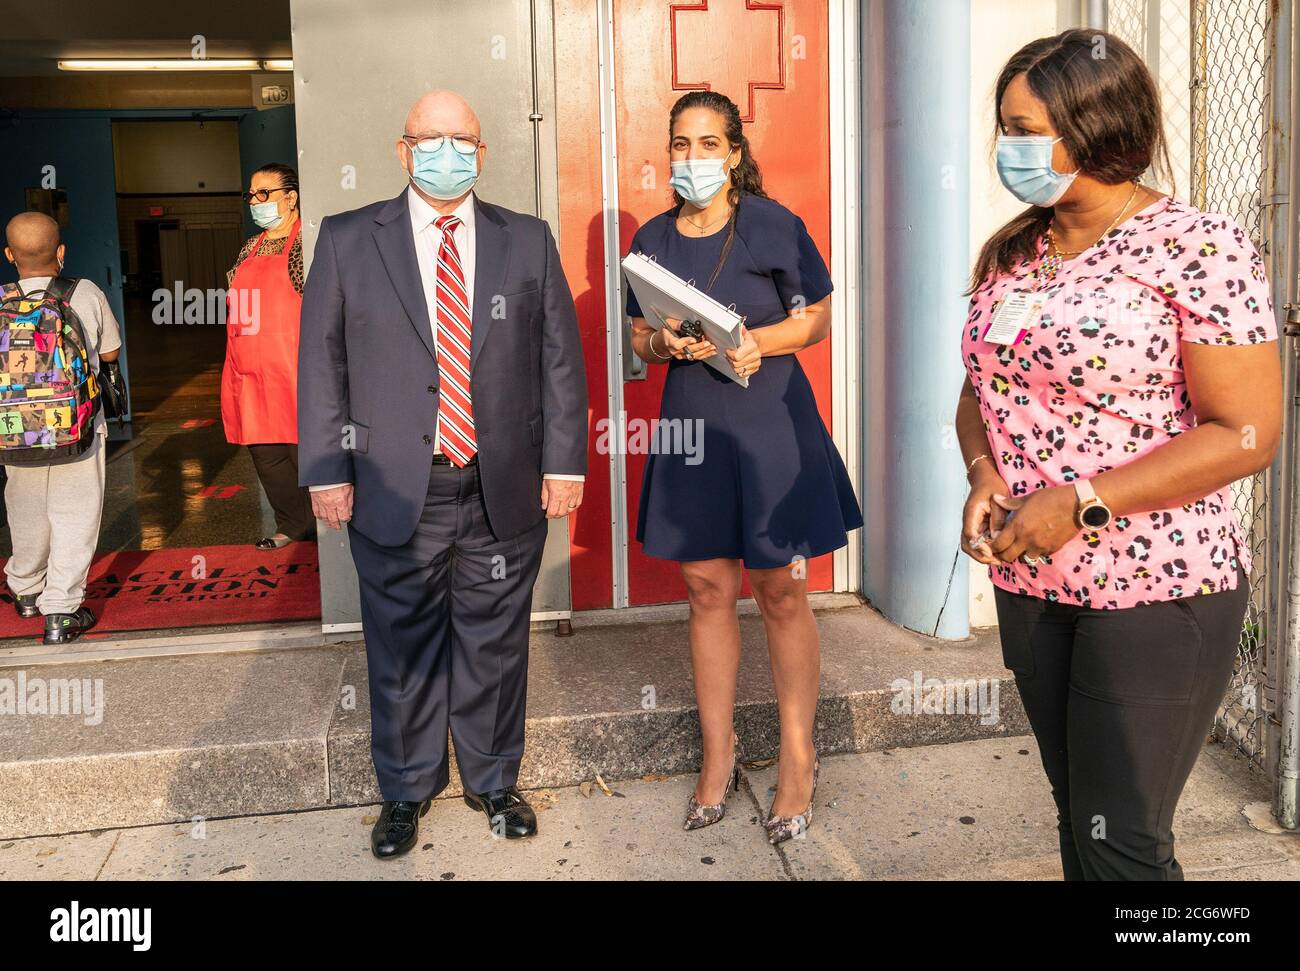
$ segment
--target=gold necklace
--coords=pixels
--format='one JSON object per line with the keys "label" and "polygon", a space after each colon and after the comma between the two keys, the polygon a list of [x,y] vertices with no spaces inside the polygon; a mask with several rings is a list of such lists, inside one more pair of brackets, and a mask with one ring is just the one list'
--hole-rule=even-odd
{"label": "gold necklace", "polygon": [[702,236],[705,231],[725,218],[729,218],[732,209],[728,207],[725,213],[712,221],[702,226],[696,223],[684,214],[680,217],[690,225],[696,228],[698,233]]}
{"label": "gold necklace", "polygon": [[1116,227],[1133,202],[1141,185],[1136,179],[1133,190],[1123,206],[1109,225],[1091,245],[1084,249],[1072,251],[1063,251],[1058,248],[1052,226],[1049,224],[1046,234],[1048,244],[1047,251],[1040,264],[1040,276],[1047,280],[1053,279],[1062,266],[1066,257],[1076,256],[1095,246]]}
{"label": "gold necklace", "polygon": [[1075,256],[1094,246],[1108,235],[1120,221],[1123,216],[1128,210],[1136,196],[1141,184],[1135,180],[1133,190],[1123,206],[1108,226],[1097,238],[1094,242],[1084,249],[1069,251],[1060,250],[1056,245],[1054,232],[1051,226],[1048,227],[1047,234],[1052,251],[1059,256]]}

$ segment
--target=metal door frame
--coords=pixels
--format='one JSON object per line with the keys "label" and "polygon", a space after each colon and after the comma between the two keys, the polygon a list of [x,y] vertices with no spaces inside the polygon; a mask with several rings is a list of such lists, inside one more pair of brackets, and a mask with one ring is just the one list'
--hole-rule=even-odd
{"label": "metal door frame", "polygon": [[[858,251],[860,147],[858,0],[827,0],[831,213],[831,274],[835,290],[834,321],[831,331],[832,438],[840,452],[857,494],[862,495],[860,452],[862,405],[859,387],[861,318],[859,301],[860,263]],[[600,137],[608,387],[605,416],[615,434],[623,433],[619,417],[625,411],[624,381],[644,378],[645,366],[631,350],[628,323],[624,313],[619,210],[617,104],[617,57],[614,21],[616,0],[597,0],[598,22]],[[629,546],[630,512],[627,499],[627,463],[622,449],[612,449],[609,457],[612,608],[630,607]],[[848,546],[834,553],[831,593],[861,590],[861,530],[850,534]]]}

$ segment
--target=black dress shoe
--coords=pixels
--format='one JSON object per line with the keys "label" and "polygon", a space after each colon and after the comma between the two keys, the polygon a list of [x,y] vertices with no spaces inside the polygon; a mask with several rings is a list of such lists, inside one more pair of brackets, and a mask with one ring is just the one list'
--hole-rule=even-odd
{"label": "black dress shoe", "polygon": [[481,795],[465,791],[464,798],[466,804],[475,809],[484,812],[488,817],[490,828],[494,835],[510,839],[516,839],[535,835],[537,829],[536,814],[515,787],[494,790]]}
{"label": "black dress shoe", "polygon": [[418,821],[429,811],[431,800],[421,801],[385,801],[371,835],[372,851],[376,857],[383,859],[392,858],[404,854],[414,846],[418,837]]}
{"label": "black dress shoe", "polygon": [[14,595],[14,603],[15,609],[18,615],[23,618],[32,618],[40,615],[40,611],[37,605],[39,594],[27,594],[25,595]]}
{"label": "black dress shoe", "polygon": [[47,644],[67,643],[76,639],[95,625],[96,619],[93,613],[83,605],[74,613],[59,613],[46,615],[43,642]]}

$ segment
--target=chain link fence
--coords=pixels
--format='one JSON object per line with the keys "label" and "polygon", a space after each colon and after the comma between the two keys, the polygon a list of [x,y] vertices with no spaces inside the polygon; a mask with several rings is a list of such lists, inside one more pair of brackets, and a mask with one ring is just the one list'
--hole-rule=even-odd
{"label": "chain link fence", "polygon": [[[1191,12],[1192,91],[1191,200],[1198,208],[1230,215],[1245,228],[1258,247],[1268,252],[1269,211],[1265,205],[1271,110],[1269,86],[1271,75],[1274,27],[1271,0],[1193,0]],[[1230,687],[1216,719],[1215,734],[1261,768],[1267,768],[1266,724],[1277,706],[1271,658],[1276,652],[1276,615],[1270,591],[1279,564],[1270,561],[1276,546],[1269,537],[1269,475],[1263,473],[1236,483],[1232,489],[1234,507],[1246,533],[1253,562],[1250,599]]]}
{"label": "chain link fence", "polygon": [[1149,37],[1149,18],[1155,13],[1146,0],[1110,0],[1107,6],[1107,30],[1124,41],[1137,52],[1141,53],[1146,50]]}
{"label": "chain link fence", "polygon": [[[1243,226],[1264,254],[1271,244],[1268,197],[1272,59],[1274,40],[1273,0],[1109,0],[1106,27],[1145,57],[1159,84],[1173,171],[1173,184],[1164,186],[1202,209],[1227,214]],[[1268,769],[1267,725],[1276,708],[1277,613],[1271,588],[1278,574],[1277,545],[1269,535],[1270,510],[1269,475],[1265,473],[1235,483],[1230,492],[1252,556],[1251,595],[1230,687],[1215,719],[1214,734],[1261,768]]]}

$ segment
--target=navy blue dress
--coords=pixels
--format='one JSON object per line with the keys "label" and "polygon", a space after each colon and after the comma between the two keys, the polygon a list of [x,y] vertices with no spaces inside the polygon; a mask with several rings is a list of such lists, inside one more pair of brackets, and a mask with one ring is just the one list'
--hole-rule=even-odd
{"label": "navy blue dress", "polygon": [[[682,440],[663,423],[647,458],[635,536],[649,557],[680,561],[726,558],[741,559],[748,569],[788,568],[797,557],[811,558],[846,546],[848,532],[864,524],[845,466],[820,416],[810,383],[794,354],[765,357],[746,390],[701,361],[671,361],[661,404],[661,420],[701,420],[704,446],[697,456],[675,445]],[[801,219],[775,201],[746,195],[737,209],[736,235],[726,263],[708,295],[724,305],[734,304],[750,331],[786,319],[796,307],[814,305],[833,291],[829,273]],[[721,254],[728,230],[700,238],[683,236],[676,227],[677,207],[650,220],[635,234],[630,250],[656,257],[660,265],[704,290]],[[629,287],[626,312],[633,317],[645,316]]]}

